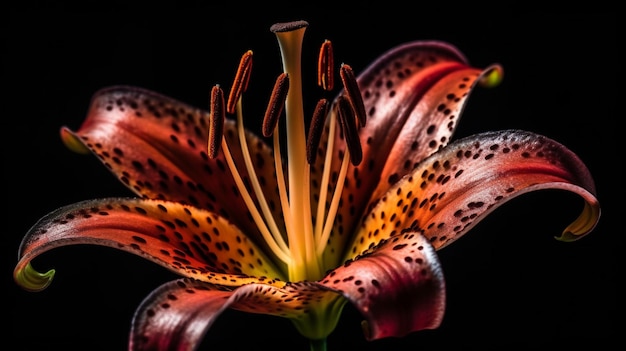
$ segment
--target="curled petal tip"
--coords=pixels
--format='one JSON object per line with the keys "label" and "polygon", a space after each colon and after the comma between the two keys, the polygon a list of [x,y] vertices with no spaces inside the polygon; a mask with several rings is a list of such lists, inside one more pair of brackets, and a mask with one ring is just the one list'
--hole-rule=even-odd
{"label": "curled petal tip", "polygon": [[479,83],[482,87],[491,88],[498,86],[503,80],[504,71],[502,66],[498,64],[494,64],[489,67],[483,71],[482,76],[479,81]]}
{"label": "curled petal tip", "polygon": [[372,333],[369,324],[367,320],[362,320],[361,323],[361,327],[365,337],[367,340],[371,340],[372,336]]}
{"label": "curled petal tip", "polygon": [[33,268],[29,262],[23,269],[16,270],[14,276],[16,281],[18,285],[27,290],[35,292],[43,290],[49,286],[53,278],[55,273],[54,268],[44,273],[40,273]]}
{"label": "curled petal tip", "polygon": [[557,240],[567,242],[575,241],[583,237],[594,229],[600,218],[600,206],[596,203],[591,203],[586,202],[583,210],[576,220],[569,225],[562,233],[561,235],[556,237]]}
{"label": "curled petal tip", "polygon": [[555,237],[555,239],[561,241],[566,242],[570,242],[575,241],[582,237],[581,235],[577,235],[577,234],[567,230],[562,232],[561,235]]}
{"label": "curled petal tip", "polygon": [[88,154],[90,151],[80,140],[73,132],[66,127],[62,127],[60,131],[61,138],[66,147],[72,151],[81,154]]}

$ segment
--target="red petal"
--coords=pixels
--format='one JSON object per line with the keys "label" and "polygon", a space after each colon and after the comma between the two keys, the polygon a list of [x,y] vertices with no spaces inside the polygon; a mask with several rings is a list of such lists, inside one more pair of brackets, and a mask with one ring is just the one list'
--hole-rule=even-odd
{"label": "red petal", "polygon": [[[315,283],[289,284],[281,288],[264,284],[248,284],[232,290],[215,285],[185,279],[164,284],[144,300],[134,316],[131,333],[131,350],[192,350],[197,347],[206,332],[225,309],[231,308],[251,313],[265,314],[298,320],[312,313],[318,307],[341,305],[344,300],[339,294]],[[342,310],[329,308],[326,312],[337,314]]]}
{"label": "red petal", "polygon": [[595,194],[595,186],[589,171],[580,159],[572,152],[560,144],[543,136],[523,131],[511,130],[479,134],[453,142],[421,163],[412,173],[397,183],[380,201],[364,221],[361,232],[357,235],[349,250],[348,257],[356,256],[378,242],[408,229],[422,232],[438,250],[463,235],[495,209],[515,197],[528,192],[544,189],[562,189],[578,195],[585,201],[583,211],[575,221],[565,229],[560,239],[571,240],[582,237],[594,228],[600,216],[600,206]]}
{"label": "red petal", "polygon": [[[87,117],[80,129],[74,133],[66,129],[62,130],[63,139],[74,150],[81,150],[77,142],[81,142],[95,153],[104,164],[130,189],[143,197],[168,200],[189,204],[215,212],[228,219],[237,220],[237,225],[245,232],[253,236],[258,245],[266,245],[258,236],[258,229],[250,217],[222,153],[215,159],[208,159],[208,149],[209,116],[207,112],[153,92],[137,88],[121,86],[102,90],[94,94]],[[261,139],[248,132],[247,141],[260,182],[268,189],[265,193],[270,204],[276,204],[274,213],[276,218],[281,219],[279,201],[273,164],[273,154],[268,146]],[[247,179],[239,141],[236,137],[236,128],[233,120],[226,120],[224,127],[224,133],[243,178]]]}
{"label": "red petal", "polygon": [[393,336],[402,336],[410,332],[437,328],[442,320],[445,307],[445,284],[443,274],[435,251],[425,237],[415,232],[407,232],[382,243],[369,253],[334,270],[322,282],[325,286],[340,290],[357,308],[367,320],[369,328],[365,330],[367,339],[375,339]]}
{"label": "red petal", "polygon": [[38,290],[45,288],[50,281],[32,281],[38,276],[30,266],[30,262],[39,255],[55,247],[77,244],[92,244],[112,247],[138,255],[161,265],[183,276],[228,285],[240,285],[246,283],[280,278],[281,274],[270,258],[237,228],[230,222],[212,213],[177,203],[154,200],[126,199],[101,199],[81,202],[58,209],[44,217],[26,234],[20,247],[18,264],[14,273],[17,281],[27,289]]}
{"label": "red petal", "polygon": [[[468,95],[482,70],[468,66],[464,57],[457,49],[445,43],[434,41],[416,41],[399,46],[385,53],[358,76],[358,83],[363,95],[368,123],[359,132],[363,153],[363,160],[358,167],[350,166],[346,183],[342,195],[343,206],[338,210],[337,235],[331,236],[330,241],[341,241],[330,245],[339,248],[353,234],[342,235],[340,228],[353,228],[359,219],[359,214],[364,213],[373,193],[375,198],[381,195],[396,181],[413,168],[413,164],[420,161],[449,141]],[[311,176],[318,184],[324,160],[320,157],[313,168],[316,173]],[[342,146],[334,158],[333,171],[340,168]],[[328,136],[324,134],[320,147],[325,150],[325,141]],[[340,262],[339,257],[336,253],[330,262]],[[411,158],[405,157],[410,152]]]}
{"label": "red petal", "polygon": [[470,93],[482,77],[497,69],[493,66],[482,71],[471,67],[467,67],[450,73],[431,86],[418,103],[414,107],[398,135],[390,152],[381,175],[381,180],[371,196],[370,200],[377,199],[402,177],[410,172],[420,162],[433,153],[446,146],[450,140],[455,130]]}

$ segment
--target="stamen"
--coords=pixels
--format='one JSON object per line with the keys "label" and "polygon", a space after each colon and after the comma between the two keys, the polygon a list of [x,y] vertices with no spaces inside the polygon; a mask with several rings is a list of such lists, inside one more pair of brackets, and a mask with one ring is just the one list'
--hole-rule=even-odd
{"label": "stamen", "polygon": [[285,174],[283,170],[281,150],[280,141],[279,130],[273,134],[273,140],[274,160],[276,173],[277,183],[279,194],[281,206],[283,212],[283,216],[287,232],[293,231],[293,223],[290,209],[289,205],[289,201],[288,194],[285,181]]}
{"label": "stamen", "polygon": [[[325,221],[321,227],[318,221],[317,223],[318,227],[316,227],[316,231],[317,247],[317,255],[321,257],[327,245],[339,205],[347,172],[350,157],[349,152],[345,152],[343,157],[341,166],[331,201]],[[327,190],[324,193],[324,201],[325,201]],[[320,209],[318,205],[318,214],[320,213]]]}
{"label": "stamen", "polygon": [[234,115],[237,102],[242,93],[246,91],[248,86],[249,81],[252,67],[252,52],[253,51],[249,50],[242,55],[236,74],[234,81],[229,94],[227,106],[227,112]]}
{"label": "stamen", "polygon": [[366,113],[361,93],[357,82],[356,77],[351,67],[346,64],[342,64],[340,70],[340,74],[346,93],[347,97],[359,123],[359,127],[364,127],[366,123]]}
{"label": "stamen", "polygon": [[268,245],[270,250],[283,262],[288,265],[292,262],[292,260],[289,254],[289,249],[284,242],[281,237],[274,236],[270,231],[263,218],[254,203],[254,201],[245,186],[242,178],[235,164],[227,143],[226,138],[222,138],[222,146],[227,163],[242,197],[265,241]]}
{"label": "stamen", "polygon": [[331,91],[334,87],[334,59],[332,43],[326,39],[320,48],[318,63],[318,85],[327,91]]}
{"label": "stamen", "polygon": [[355,166],[359,165],[362,160],[362,151],[355,120],[354,111],[345,95],[342,95],[338,97],[337,103],[340,125],[345,139],[348,150],[350,153],[350,159],[353,165]]}
{"label": "stamen", "polygon": [[[236,107],[237,117],[237,133],[239,137],[240,145],[245,167],[248,173],[254,195],[256,195],[258,204],[262,212],[270,232],[273,238],[281,248],[288,252],[289,250],[283,239],[264,194],[252,161],[251,155],[247,143],[243,120],[242,99],[239,99]],[[240,189],[241,193],[247,189]]]}
{"label": "stamen", "polygon": [[210,104],[209,123],[208,152],[209,158],[214,159],[219,152],[223,134],[223,128],[225,117],[225,104],[223,91],[219,85],[215,85],[211,91]]}
{"label": "stamen", "polygon": [[319,196],[315,229],[315,236],[317,251],[317,255],[321,258],[328,242],[339,205],[350,159],[350,151],[344,153],[339,174],[337,177],[333,194],[325,218],[324,216],[329,183],[333,152],[337,122],[337,113],[331,113],[329,127],[324,166],[322,176]]}
{"label": "stamen", "polygon": [[307,160],[309,164],[313,164],[315,162],[317,154],[317,150],[323,131],[325,118],[328,112],[329,104],[328,99],[320,99],[317,104],[315,108],[308,133],[307,144]]}
{"label": "stamen", "polygon": [[283,72],[278,77],[275,83],[265,114],[262,127],[262,132],[265,137],[271,136],[278,122],[278,120],[283,110],[289,87],[289,77],[287,73]]}

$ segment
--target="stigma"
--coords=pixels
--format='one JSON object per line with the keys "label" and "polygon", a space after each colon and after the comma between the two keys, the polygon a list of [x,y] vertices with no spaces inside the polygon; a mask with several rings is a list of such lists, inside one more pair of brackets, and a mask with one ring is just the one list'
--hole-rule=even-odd
{"label": "stigma", "polygon": [[[277,38],[281,54],[283,72],[278,75],[269,98],[262,125],[262,136],[272,140],[275,171],[284,223],[277,223],[269,206],[253,165],[245,134],[242,102],[249,83],[253,60],[253,53],[250,49],[242,55],[227,101],[220,85],[215,85],[211,90],[208,139],[209,157],[214,158],[223,153],[234,180],[255,223],[272,254],[284,264],[290,281],[320,280],[328,270],[335,267],[324,267],[322,257],[332,230],[349,164],[357,165],[363,160],[358,130],[366,124],[365,108],[354,72],[349,64],[341,64],[339,74],[343,89],[332,105],[327,98],[320,97],[310,115],[305,115],[302,89],[301,58],[304,34],[308,24],[305,20],[274,24],[270,28]],[[318,74],[318,85],[324,93],[332,92],[334,85],[335,72],[332,42],[325,39],[320,48],[317,68]],[[223,134],[223,123],[227,115],[236,119],[237,136],[243,155],[243,164],[236,164],[227,141]],[[311,193],[311,166],[319,156],[324,158],[319,198],[316,208],[312,208]],[[332,156],[337,148],[341,148],[341,166],[332,195],[330,189]],[[247,188],[238,169],[245,169],[250,176],[250,184]],[[327,133],[325,148],[318,148],[323,134]],[[285,157],[287,169],[282,169]],[[285,138],[281,138],[280,133],[285,132]],[[286,150],[287,156],[282,155],[282,150]],[[279,122],[284,114],[284,123]],[[317,150],[326,150],[321,155]],[[280,142],[286,142],[285,148]]]}

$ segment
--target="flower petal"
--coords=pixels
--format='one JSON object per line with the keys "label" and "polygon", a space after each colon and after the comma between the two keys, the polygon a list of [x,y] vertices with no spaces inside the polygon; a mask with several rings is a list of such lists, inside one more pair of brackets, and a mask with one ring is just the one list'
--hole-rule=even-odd
{"label": "flower petal", "polygon": [[271,315],[298,320],[313,312],[311,309],[321,305],[333,307],[339,305],[339,310],[332,311],[338,316],[344,300],[341,295],[315,283],[288,284],[282,288],[264,284],[248,284],[235,289],[186,279],[181,279],[163,285],[154,291],[142,302],[133,319],[131,334],[131,350],[193,350],[200,342],[206,332],[225,309],[232,308],[246,312]]}
{"label": "flower petal", "polygon": [[[208,159],[208,112],[196,108],[156,93],[138,88],[125,86],[115,86],[99,91],[93,96],[86,120],[75,133],[64,127],[61,133],[65,144],[73,150],[89,149],[130,189],[143,197],[186,203],[215,212],[228,219],[237,219],[239,227],[253,238],[258,245],[265,245],[241,197],[222,153],[215,159]],[[282,223],[276,181],[274,174],[273,154],[264,141],[248,132],[247,141],[260,182],[267,190],[265,194],[278,223]],[[248,180],[234,121],[227,119],[224,126],[224,133],[243,179]]]}
{"label": "flower petal", "polygon": [[577,194],[585,201],[583,211],[576,220],[565,229],[559,239],[567,241],[582,237],[594,228],[600,216],[600,206],[595,194],[595,186],[589,170],[575,154],[561,144],[544,136],[517,130],[495,131],[471,136],[454,142],[422,162],[415,170],[392,187],[365,219],[361,230],[349,248],[348,258],[361,254],[380,241],[407,230],[422,232],[437,250],[446,246],[467,232],[488,214],[509,200],[524,193],[542,189],[561,189]]}
{"label": "flower petal", "polygon": [[[380,181],[371,196],[370,200],[376,200],[401,178],[412,171],[416,166],[428,156],[446,146],[450,140],[455,130],[470,93],[482,79],[500,71],[499,66],[495,65],[482,70],[467,67],[449,73],[433,84],[414,107],[396,138],[380,176]],[[371,156],[378,157],[378,153]]]}
{"label": "flower petal", "polygon": [[13,275],[17,282],[28,290],[41,290],[49,284],[52,273],[42,277],[29,264],[39,255],[56,247],[75,244],[92,244],[112,247],[141,256],[186,277],[228,285],[241,285],[245,283],[264,281],[271,283],[274,279],[283,277],[281,272],[263,252],[233,224],[213,213],[177,203],[154,200],[130,199],[100,199],[86,201],[60,208],[42,218],[25,236],[19,250],[19,261]]}
{"label": "flower petal", "polygon": [[322,284],[341,291],[357,308],[367,320],[365,331],[368,340],[394,336],[401,336],[414,331],[437,328],[441,323],[445,308],[445,284],[443,274],[435,250],[424,236],[416,232],[406,232],[381,243],[369,252],[333,271],[323,280]]}
{"label": "flower petal", "polygon": [[[352,233],[342,234],[342,228],[353,228],[359,217],[368,207],[370,201],[380,196],[394,183],[413,169],[415,164],[447,144],[454,131],[468,96],[478,79],[485,75],[499,70],[498,66],[491,67],[484,71],[468,66],[466,59],[456,48],[445,43],[436,41],[415,41],[396,47],[381,56],[359,75],[358,80],[367,113],[367,125],[359,131],[363,152],[363,161],[359,166],[350,166],[342,198],[343,205],[338,212],[336,235],[331,236],[329,246],[340,249]],[[312,176],[318,185],[324,160],[319,157]],[[339,171],[343,150],[341,146],[333,159],[333,171]],[[328,135],[323,135],[320,147],[324,152]],[[328,250],[329,255],[340,250]],[[343,144],[338,135],[336,143]],[[335,253],[334,260],[339,258]]]}

